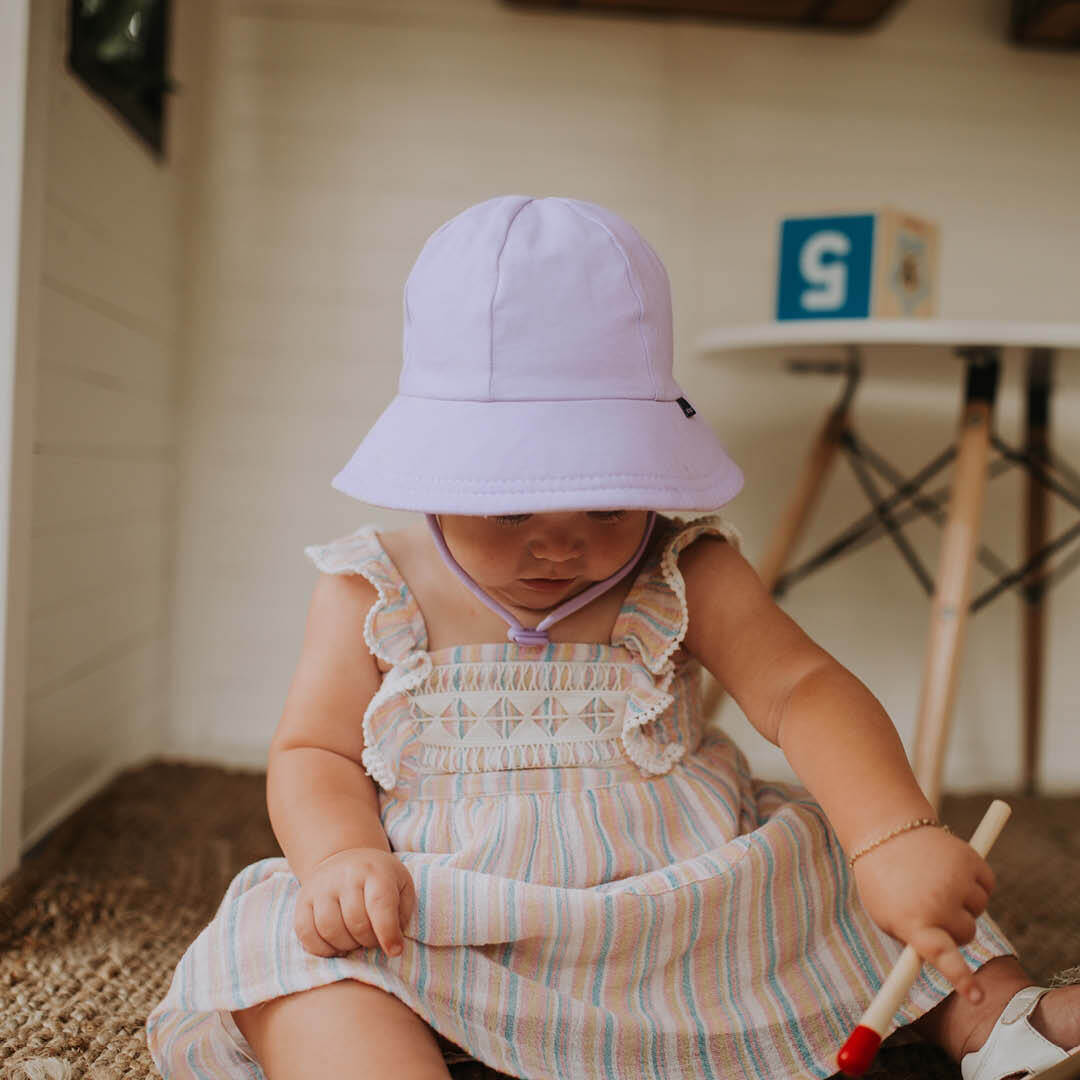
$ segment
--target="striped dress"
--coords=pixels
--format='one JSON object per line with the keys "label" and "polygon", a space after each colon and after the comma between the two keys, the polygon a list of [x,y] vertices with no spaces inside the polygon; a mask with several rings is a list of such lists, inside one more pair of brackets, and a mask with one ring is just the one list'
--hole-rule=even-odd
{"label": "striped dress", "polygon": [[[328,960],[304,952],[292,928],[298,884],[283,858],[267,858],[244,869],[230,885],[216,915],[182,957],[168,993],[147,1019],[148,1044],[165,1078],[264,1078],[230,1011],[348,977],[381,987],[402,1000],[436,1030],[489,1066],[516,1077],[585,1080],[704,1078],[774,1080],[832,1075],[836,1054],[901,949],[874,925],[859,901],[842,851],[819,806],[797,785],[756,781],[730,738],[702,723],[700,665],[680,647],[688,621],[678,553],[704,532],[738,540],[730,526],[713,516],[686,523],[659,518],[659,540],[645,556],[607,643],[485,644],[429,650],[421,611],[371,525],[306,553],[323,573],[362,573],[379,591],[363,630],[370,649],[391,667],[364,714],[365,767],[380,786],[381,818],[393,848],[413,877],[418,899],[398,958],[368,948]],[[951,987],[927,969],[893,1022],[905,1025],[942,999]],[[1013,949],[985,915],[965,953],[972,967]]]}

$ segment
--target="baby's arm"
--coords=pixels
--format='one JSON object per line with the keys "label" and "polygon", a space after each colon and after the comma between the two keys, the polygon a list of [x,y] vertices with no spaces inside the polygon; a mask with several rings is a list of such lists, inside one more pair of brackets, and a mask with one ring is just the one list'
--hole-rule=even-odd
{"label": "baby's arm", "polygon": [[[680,556],[690,617],[685,646],[721,683],[760,732],[783,751],[796,773],[825,811],[845,851],[849,853],[906,822],[936,815],[913,776],[901,739],[883,707],[864,684],[813,641],[772,600],[751,567],[729,543],[705,537],[690,545]],[[964,842],[937,829],[923,828],[904,833],[861,857],[856,864],[856,879],[864,902],[877,923],[931,960],[962,992],[975,986],[957,946],[974,937],[974,917],[983,911],[994,880],[988,865]]]}
{"label": "baby's arm", "polygon": [[267,791],[268,808],[273,830],[294,874],[303,883],[312,867],[333,853],[356,846],[391,849],[379,817],[377,788],[360,763],[364,747],[362,720],[368,702],[380,685],[381,675],[363,637],[364,618],[377,597],[374,587],[359,575],[319,575],[311,601],[301,654],[269,752]]}
{"label": "baby's arm", "polygon": [[324,955],[378,942],[388,949],[401,945],[400,928],[411,912],[414,896],[409,873],[392,852],[380,819],[378,789],[361,764],[364,713],[382,678],[362,634],[367,613],[377,597],[374,587],[359,575],[320,575],[312,596],[301,655],[269,753],[267,799],[271,824],[292,871],[303,886],[297,904],[297,931],[306,949]]}
{"label": "baby's arm", "polygon": [[679,558],[686,585],[689,622],[685,645],[712,673],[743,710],[749,721],[771,742],[781,747],[796,773],[825,810],[845,850],[849,851],[900,822],[935,814],[914,778],[899,735],[880,703],[858,679],[804,633],[796,623],[775,604],[746,560],[729,543],[706,537],[690,545]]}

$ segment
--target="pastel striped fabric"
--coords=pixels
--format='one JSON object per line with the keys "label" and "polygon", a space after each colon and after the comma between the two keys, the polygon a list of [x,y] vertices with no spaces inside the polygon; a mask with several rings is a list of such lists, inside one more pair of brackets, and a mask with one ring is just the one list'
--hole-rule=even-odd
{"label": "pastel striped fabric", "polygon": [[[364,631],[370,649],[393,665],[365,714],[366,767],[380,785],[382,818],[392,845],[414,879],[419,903],[405,931],[405,952],[395,959],[370,949],[327,960],[304,952],[292,929],[298,884],[281,857],[250,865],[233,880],[214,919],[184,954],[167,995],[147,1019],[148,1046],[164,1078],[264,1077],[230,1011],[349,977],[396,995],[440,1033],[492,1067],[516,1077],[585,1080],[698,1078],[773,1080],[830,1076],[839,1049],[901,950],[873,924],[857,897],[843,854],[819,807],[800,786],[755,781],[742,754],[722,732],[702,727],[699,664],[680,647],[688,619],[677,553],[708,532],[737,544],[737,533],[715,517],[686,523],[665,520],[620,611],[610,643],[523,647],[508,642],[429,651],[420,609],[370,526],[307,553],[324,573],[363,573],[380,592]],[[951,987],[927,968],[893,1024],[907,1024],[942,999]],[[985,915],[965,954],[972,967],[1013,949]]]}

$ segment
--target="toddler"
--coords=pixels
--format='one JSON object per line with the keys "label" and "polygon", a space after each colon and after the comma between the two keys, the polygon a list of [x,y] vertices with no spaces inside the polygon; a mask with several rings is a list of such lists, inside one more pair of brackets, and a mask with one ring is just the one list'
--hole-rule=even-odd
{"label": "toddler", "polygon": [[[367,504],[422,513],[414,526],[384,533],[371,524],[306,552],[318,570],[302,653],[268,757],[268,811],[284,855],[250,865],[233,880],[215,917],[188,950],[146,1028],[155,1064],[166,1078],[448,1077],[435,1032],[510,1077],[572,1080],[823,1077],[906,942],[929,962],[892,1025],[910,1025],[961,1061],[966,1080],[1000,1080],[1060,1061],[1080,1042],[1080,987],[1035,988],[986,910],[994,874],[965,841],[938,827],[890,720],[871,693],[776,607],[739,551],[738,533],[714,512],[738,493],[743,476],[673,379],[670,289],[662,262],[637,232],[610,210],[572,199],[501,196],[466,209],[429,237],[405,285],[404,358],[398,393],[332,484]],[[805,786],[757,781],[731,739],[704,723],[700,692],[704,666],[764,736],[781,747]]]}

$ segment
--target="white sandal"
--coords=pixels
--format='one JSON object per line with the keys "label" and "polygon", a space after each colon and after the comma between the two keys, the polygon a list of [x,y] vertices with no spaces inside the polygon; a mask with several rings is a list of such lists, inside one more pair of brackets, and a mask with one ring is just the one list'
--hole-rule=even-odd
{"label": "white sandal", "polygon": [[963,1056],[960,1063],[963,1080],[1005,1080],[1010,1077],[1041,1077],[1044,1071],[1069,1060],[1075,1068],[1054,1069],[1054,1080],[1080,1077],[1080,1046],[1067,1052],[1047,1039],[1034,1028],[1028,1019],[1038,1002],[1051,988],[1031,986],[1021,990],[1009,1000],[981,1049]]}

